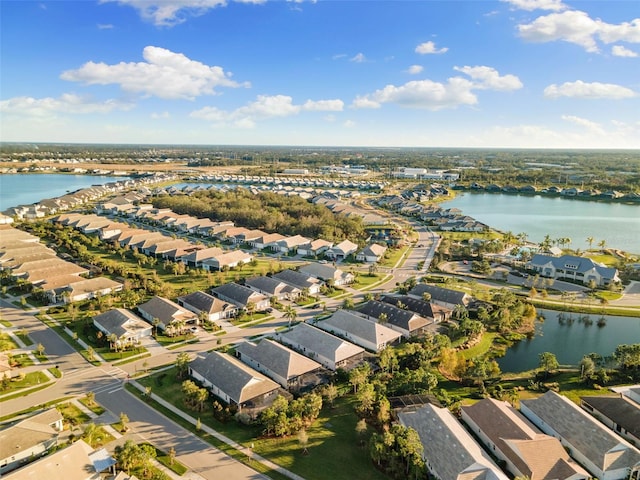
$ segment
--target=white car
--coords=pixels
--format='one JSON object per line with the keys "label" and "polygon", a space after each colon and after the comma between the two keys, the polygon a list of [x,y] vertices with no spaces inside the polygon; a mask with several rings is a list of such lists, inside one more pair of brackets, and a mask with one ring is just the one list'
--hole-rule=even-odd
{"label": "white car", "polygon": [[196,326],[191,326],[193,327],[189,327],[191,328],[189,329],[191,333],[195,334],[199,332],[199,328]]}

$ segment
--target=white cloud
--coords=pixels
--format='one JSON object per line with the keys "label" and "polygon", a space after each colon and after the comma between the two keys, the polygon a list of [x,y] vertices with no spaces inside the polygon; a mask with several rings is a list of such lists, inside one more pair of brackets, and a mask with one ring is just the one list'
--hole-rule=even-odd
{"label": "white cloud", "polygon": [[614,45],[611,50],[612,55],[620,57],[627,57],[631,58],[638,57],[638,53],[620,45]]}
{"label": "white cloud", "polygon": [[424,67],[419,65],[412,65],[407,69],[407,73],[414,75],[421,73],[424,69]]}
{"label": "white cloud", "polygon": [[554,13],[536,18],[532,23],[519,25],[518,30],[521,37],[527,41],[542,43],[560,40],[579,45],[589,52],[599,52],[597,39],[605,43],[613,43],[617,41],[625,41],[633,43],[640,43],[640,18],[618,24],[609,24],[599,19],[593,20],[587,13],[575,10]]}
{"label": "white cloud", "polygon": [[6,100],[0,101],[0,111],[4,114],[9,114],[33,117],[53,117],[59,114],[79,114],[108,113],[114,110],[129,110],[133,108],[132,104],[123,103],[115,100],[109,100],[102,102],[96,102],[91,99],[72,94],[64,94],[58,98],[47,97],[38,99],[31,97],[17,97]]}
{"label": "white cloud", "polygon": [[485,66],[476,66],[472,67],[468,66],[460,67],[455,66],[454,69],[458,71],[466,74],[474,80],[474,88],[481,89],[487,89],[504,91],[521,89],[523,85],[517,76],[509,74],[502,76],[500,76],[499,72],[493,68]]}
{"label": "white cloud", "polygon": [[566,82],[561,85],[552,84],[544,89],[544,96],[552,98],[565,97],[593,99],[621,99],[634,97],[637,95],[633,90],[619,85],[595,82],[589,83],[580,80],[573,82]]}
{"label": "white cloud", "polygon": [[440,54],[444,53],[448,51],[447,47],[440,48],[438,49],[433,41],[428,41],[418,45],[415,49],[415,52],[419,54]]}
{"label": "white cloud", "polygon": [[112,29],[115,27],[111,24],[97,24],[97,28],[100,30],[103,30]]}
{"label": "white cloud", "polygon": [[389,85],[368,95],[357,97],[353,103],[353,108],[379,108],[381,104],[394,103],[405,107],[438,110],[446,108],[454,108],[460,105],[473,105],[477,103],[477,98],[471,91],[473,85],[470,81],[457,77],[449,78],[446,84],[428,80],[412,81],[400,86]]}
{"label": "white cloud", "polygon": [[168,111],[164,111],[159,113],[155,112],[151,114],[151,118],[155,120],[165,119],[169,119],[171,116],[169,112]]}
{"label": "white cloud", "polygon": [[359,53],[350,59],[351,62],[360,63],[366,62],[367,60],[364,54],[363,53]]}
{"label": "white cloud", "polygon": [[348,55],[343,53],[341,54],[337,54],[332,56],[332,59],[335,60],[336,60],[348,57],[346,56]]}
{"label": "white cloud", "polygon": [[189,116],[220,124],[232,123],[243,128],[253,127],[257,121],[271,118],[292,116],[307,111],[311,112],[318,111],[331,112],[342,111],[344,107],[342,100],[335,99],[314,101],[308,100],[302,104],[294,104],[292,97],[284,95],[259,95],[257,99],[247,105],[232,111],[227,111],[212,107],[206,107],[192,112]]}
{"label": "white cloud", "polygon": [[582,127],[595,134],[604,134],[605,132],[601,125],[597,123],[587,119],[571,115],[561,115],[562,120],[569,122]]}
{"label": "white cloud", "polygon": [[103,3],[112,2],[116,2],[122,5],[129,5],[136,9],[144,20],[152,23],[157,26],[161,26],[170,27],[186,21],[187,17],[201,15],[214,8],[227,5],[227,0],[102,0]]}
{"label": "white cloud", "polygon": [[408,82],[401,86],[389,85],[370,94],[357,96],[352,103],[352,108],[380,108],[382,104],[393,103],[406,107],[433,110],[452,108],[462,105],[476,105],[478,100],[473,90],[483,90],[487,89],[502,91],[515,90],[523,87],[517,76],[511,75],[500,76],[499,72],[491,67],[482,66],[466,67],[454,67],[454,69],[470,76],[472,80],[459,77],[451,77],[444,83],[434,81],[428,79]]}
{"label": "white cloud", "polygon": [[147,62],[123,62],[113,65],[102,63],[88,62],[78,69],[63,72],[60,78],[71,81],[81,82],[88,85],[99,85],[118,84],[124,91],[159,97],[166,99],[187,99],[191,100],[202,95],[215,95],[215,87],[233,87],[248,86],[248,83],[240,84],[230,79],[231,74],[224,71],[222,67],[216,66],[209,66],[197,61],[190,59],[183,54],[173,52],[163,48],[152,46],[146,46],[143,51],[143,57]]}
{"label": "white cloud", "polygon": [[518,9],[529,11],[538,10],[547,10],[556,11],[563,10],[567,8],[562,2],[561,0],[500,0],[507,3]]}
{"label": "white cloud", "polygon": [[353,128],[356,126],[356,122],[355,122],[351,120],[346,120],[343,124],[344,127],[347,128]]}

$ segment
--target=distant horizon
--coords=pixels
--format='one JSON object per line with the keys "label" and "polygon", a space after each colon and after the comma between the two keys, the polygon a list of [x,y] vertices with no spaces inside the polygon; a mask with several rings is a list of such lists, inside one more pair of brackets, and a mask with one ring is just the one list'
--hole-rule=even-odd
{"label": "distant horizon", "polygon": [[0,59],[0,138],[1,142],[128,145],[232,145],[258,147],[419,148],[551,150],[640,150],[640,17],[636,3],[622,0],[459,0],[455,1],[329,0],[26,0],[1,2],[2,55]]}
{"label": "distant horizon", "polygon": [[640,152],[640,148],[563,148],[541,147],[480,147],[428,146],[384,146],[346,145],[292,145],[224,144],[200,144],[196,143],[190,144],[168,143],[113,143],[91,142],[26,142],[0,141],[0,147],[7,145],[20,146],[36,145],[66,146],[96,146],[113,147],[117,146],[136,147],[161,147],[165,148],[176,147],[193,147],[246,148],[317,149],[341,150],[345,149],[386,150],[464,150],[471,151],[475,150],[482,151],[500,150],[505,151],[571,151],[601,152],[612,151],[635,151]]}

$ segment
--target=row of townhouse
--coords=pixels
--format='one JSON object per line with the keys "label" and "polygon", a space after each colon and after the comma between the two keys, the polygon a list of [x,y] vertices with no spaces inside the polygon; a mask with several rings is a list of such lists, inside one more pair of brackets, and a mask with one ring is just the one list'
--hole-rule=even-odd
{"label": "row of townhouse", "polygon": [[295,186],[318,187],[324,189],[333,188],[365,189],[363,190],[384,188],[387,182],[368,180],[329,179],[325,177],[310,177],[295,175],[297,176],[264,176],[221,174],[215,174],[209,175],[203,174],[190,178],[195,181],[219,183],[223,182],[236,183],[244,183],[254,185],[290,185]]}
{"label": "row of townhouse", "polygon": [[431,475],[442,480],[456,480],[469,477],[502,480],[508,478],[493,459],[497,460],[511,477],[541,480],[583,480],[594,478],[605,480],[637,480],[640,476],[640,451],[562,395],[550,391],[535,399],[522,400],[520,412],[506,402],[488,398],[461,409],[460,421],[446,409],[431,404],[405,409],[397,413],[400,424],[415,429],[423,445],[423,457]]}
{"label": "row of townhouse", "polygon": [[43,291],[50,303],[78,301],[108,294],[123,289],[123,284],[105,277],[87,277],[91,273],[87,269],[58,257],[55,251],[41,243],[39,238],[9,225],[1,225],[0,230],[0,270],[8,270],[11,277],[18,281],[26,282]]}
{"label": "row of townhouse", "polygon": [[63,225],[72,227],[88,234],[96,234],[100,240],[118,245],[153,257],[176,262],[181,262],[187,265],[210,271],[232,268],[253,261],[253,255],[240,250],[224,250],[220,248],[206,248],[202,245],[154,231],[129,226],[129,224],[121,222],[115,222],[107,218],[96,215],[74,214],[63,214],[52,219]]}
{"label": "row of townhouse", "polygon": [[170,174],[157,174],[133,179],[121,180],[107,183],[103,185],[96,185],[78,190],[74,192],[66,194],[62,196],[43,200],[30,205],[22,205],[9,208],[4,212],[7,216],[14,217],[20,220],[32,220],[56,214],[62,211],[80,207],[107,195],[113,194],[127,190],[138,189],[141,193],[131,194],[141,197],[151,191],[147,188],[155,183],[168,181],[176,177]]}

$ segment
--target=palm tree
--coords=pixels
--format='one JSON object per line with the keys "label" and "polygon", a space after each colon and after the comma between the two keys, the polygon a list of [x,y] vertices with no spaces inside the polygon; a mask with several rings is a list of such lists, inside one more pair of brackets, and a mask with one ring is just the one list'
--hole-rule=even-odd
{"label": "palm tree", "polygon": [[589,245],[589,250],[591,250],[594,241],[594,237],[588,236],[590,237],[587,237],[586,241]]}
{"label": "palm tree", "polygon": [[295,308],[290,305],[289,305],[285,308],[284,313],[284,317],[289,320],[288,321],[288,326],[290,327],[292,323],[296,320],[297,316],[297,312]]}
{"label": "palm tree", "polygon": [[604,250],[606,246],[606,242],[604,239],[602,240],[598,243],[598,246],[602,249],[600,250]]}

